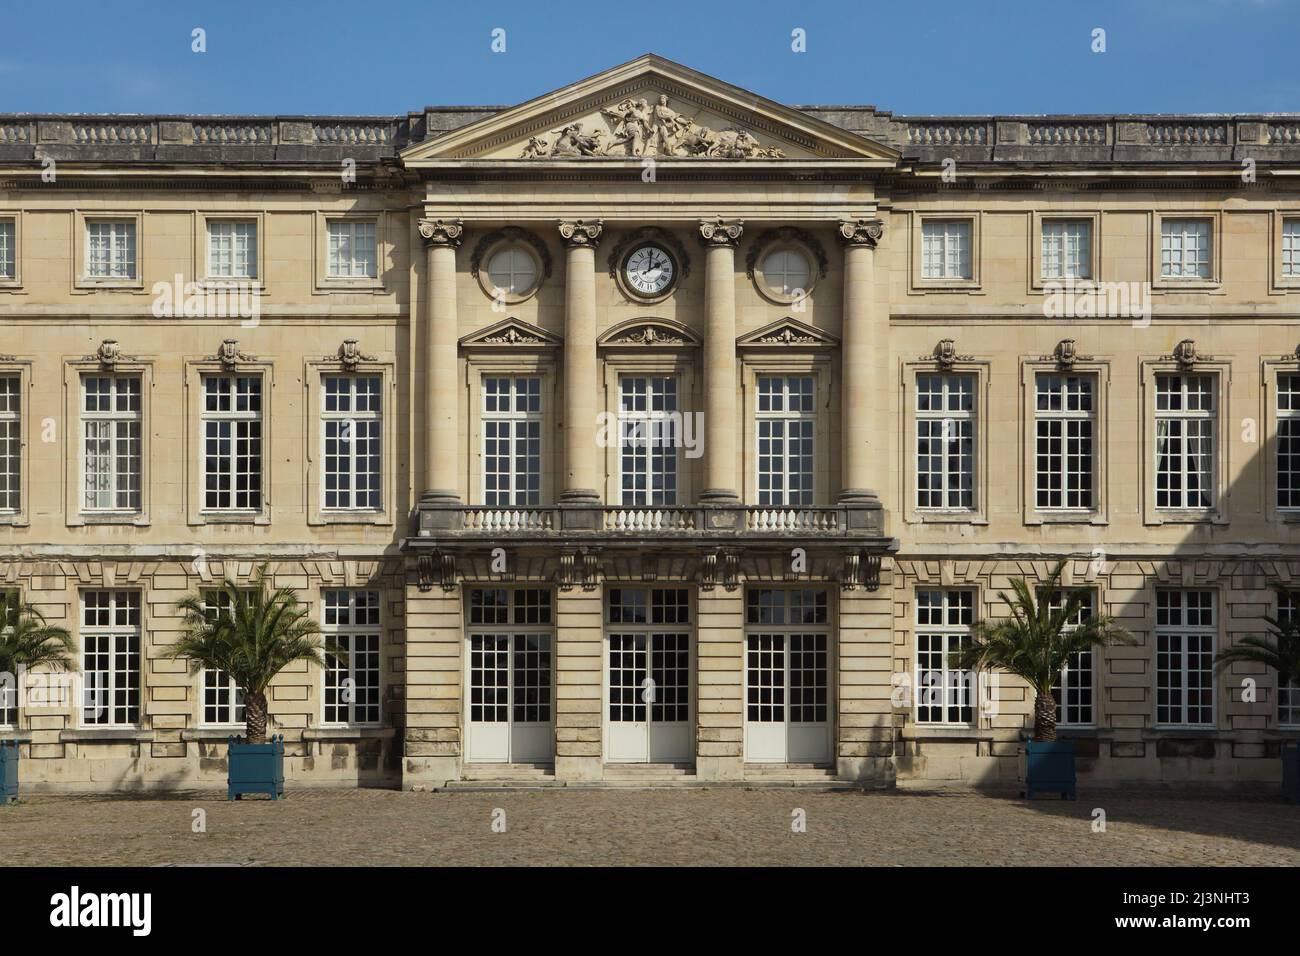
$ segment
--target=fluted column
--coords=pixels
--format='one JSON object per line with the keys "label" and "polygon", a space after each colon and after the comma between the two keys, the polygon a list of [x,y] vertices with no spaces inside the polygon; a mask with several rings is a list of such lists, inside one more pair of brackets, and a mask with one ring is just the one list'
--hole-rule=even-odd
{"label": "fluted column", "polygon": [[457,381],[458,331],[456,295],[456,251],[463,239],[462,220],[439,220],[423,219],[417,225],[426,247],[426,303],[422,361],[416,375],[424,380],[423,424],[425,433],[424,478],[421,505],[458,505],[461,501],[458,488],[458,432],[460,420]]}
{"label": "fluted column", "polygon": [[736,349],[735,251],[743,229],[742,220],[701,220],[700,233],[705,249],[705,306],[704,371],[705,397],[705,480],[700,499],[703,504],[735,504],[739,502],[737,474],[737,435],[740,430],[736,407],[737,376]]}
{"label": "fluted column", "polygon": [[560,499],[562,505],[593,507],[600,504],[603,484],[596,440],[599,387],[597,377],[595,267],[595,250],[603,229],[602,220],[560,221],[559,231],[567,251],[565,290],[565,337],[563,353],[564,394],[564,479]]}
{"label": "fluted column", "polygon": [[884,446],[886,416],[884,380],[885,361],[888,353],[888,314],[876,306],[874,283],[874,249],[884,234],[881,220],[844,220],[839,225],[844,247],[844,283],[841,357],[842,487],[840,500],[845,503],[877,501],[881,477],[875,470],[887,463],[887,450]]}

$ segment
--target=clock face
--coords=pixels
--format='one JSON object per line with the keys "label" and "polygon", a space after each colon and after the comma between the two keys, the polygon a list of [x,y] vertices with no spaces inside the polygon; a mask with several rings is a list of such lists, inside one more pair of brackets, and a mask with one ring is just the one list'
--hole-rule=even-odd
{"label": "clock face", "polygon": [[647,297],[662,295],[671,285],[675,276],[675,263],[671,256],[662,248],[656,245],[644,245],[634,250],[628,257],[624,266],[624,276],[629,289],[635,294]]}

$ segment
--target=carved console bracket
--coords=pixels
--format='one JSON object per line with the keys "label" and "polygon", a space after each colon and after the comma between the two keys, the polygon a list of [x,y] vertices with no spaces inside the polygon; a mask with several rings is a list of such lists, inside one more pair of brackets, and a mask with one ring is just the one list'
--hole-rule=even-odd
{"label": "carved console bracket", "polygon": [[1177,362],[1182,370],[1191,370],[1197,362],[1209,360],[1213,357],[1198,352],[1195,341],[1190,339],[1183,339],[1175,346],[1170,357]]}
{"label": "carved console bracket", "polygon": [[421,591],[431,590],[435,582],[445,591],[450,593],[456,589],[456,576],[455,557],[454,553],[437,551],[418,555],[417,563],[418,586]]}
{"label": "carved console bracket", "polygon": [[840,575],[841,589],[848,591],[862,588],[871,592],[878,590],[880,583],[880,574],[882,562],[880,555],[867,552],[852,552],[845,556]]}
{"label": "carved console bracket", "polygon": [[701,555],[699,575],[701,590],[712,591],[720,582],[728,592],[739,588],[739,569],[740,553],[734,550],[721,549]]}
{"label": "carved console bracket", "polygon": [[580,586],[583,591],[594,591],[599,587],[600,581],[599,555],[596,549],[581,548],[561,552],[559,559],[559,567],[556,580],[560,589],[564,591],[572,590],[576,586]]}
{"label": "carved console bracket", "polygon": [[233,370],[242,362],[254,361],[256,357],[239,351],[238,341],[234,339],[224,339],[216,354],[210,357],[219,361],[224,370]]}
{"label": "carved console bracket", "polygon": [[355,371],[361,363],[375,361],[375,356],[366,354],[359,349],[358,340],[354,339],[345,339],[340,346],[335,356],[346,371],[351,372]]}

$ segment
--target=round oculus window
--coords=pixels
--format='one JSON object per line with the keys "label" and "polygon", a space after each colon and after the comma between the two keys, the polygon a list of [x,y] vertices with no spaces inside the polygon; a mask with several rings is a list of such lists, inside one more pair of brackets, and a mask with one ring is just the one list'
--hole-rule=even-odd
{"label": "round oculus window", "polygon": [[761,270],[763,281],[768,291],[773,295],[791,300],[805,296],[811,290],[812,272],[809,260],[801,252],[791,249],[778,249],[767,254],[762,261]]}
{"label": "round oculus window", "polygon": [[487,269],[490,291],[495,295],[497,289],[509,297],[519,297],[526,296],[533,291],[537,284],[538,270],[537,262],[531,254],[520,246],[507,246],[492,253],[488,261]]}

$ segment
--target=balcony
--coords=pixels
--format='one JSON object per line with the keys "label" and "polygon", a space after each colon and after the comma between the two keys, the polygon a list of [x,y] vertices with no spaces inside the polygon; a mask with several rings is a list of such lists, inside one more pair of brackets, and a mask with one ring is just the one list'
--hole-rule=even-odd
{"label": "balcony", "polygon": [[630,507],[595,505],[562,505],[527,508],[501,508],[423,503],[417,514],[414,535],[404,540],[403,550],[416,557],[421,586],[454,587],[459,576],[478,579],[506,574],[492,565],[508,559],[514,568],[528,567],[565,588],[579,585],[589,589],[602,578],[655,580],[662,574],[695,578],[706,588],[719,584],[733,589],[740,576],[760,574],[760,567],[780,568],[800,549],[811,574],[836,578],[846,586],[869,586],[880,556],[896,551],[898,542],[884,535],[884,511],[877,500],[824,506],[781,507],[741,505],[705,505],[673,507]]}

